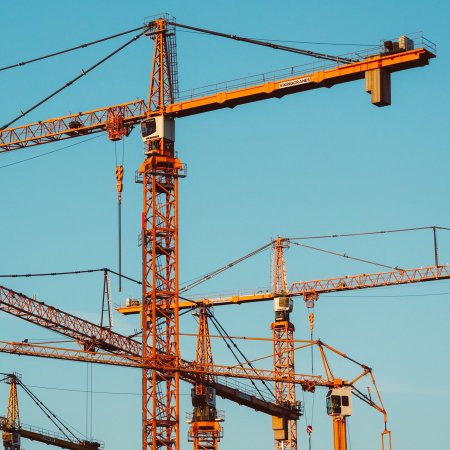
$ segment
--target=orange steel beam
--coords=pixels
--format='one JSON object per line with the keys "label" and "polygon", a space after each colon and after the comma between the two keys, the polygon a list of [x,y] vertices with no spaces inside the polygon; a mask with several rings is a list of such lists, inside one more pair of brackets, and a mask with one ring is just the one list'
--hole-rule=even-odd
{"label": "orange steel beam", "polygon": [[178,117],[182,117],[229,107],[232,108],[238,105],[271,98],[280,98],[286,95],[324,87],[329,88],[335,85],[364,78],[366,72],[377,69],[384,69],[393,72],[427,65],[430,59],[436,56],[425,48],[419,48],[413,50],[387,55],[376,55],[354,63],[338,66],[331,69],[308,73],[297,76],[246,87],[229,91],[219,92],[203,97],[183,101],[169,105],[166,109],[166,113]]}
{"label": "orange steel beam", "polygon": [[[141,344],[127,337],[98,326],[73,315],[67,313],[4,287],[0,287],[0,310],[27,321],[54,331],[72,339],[86,350],[64,349],[21,342],[0,342],[0,352],[22,355],[37,356],[76,361],[85,361],[106,364],[135,366],[136,357],[141,363]],[[298,411],[266,401],[255,392],[242,391],[242,387],[225,382],[215,381],[214,386],[219,396],[237,403],[271,415],[277,414],[284,417],[298,418]],[[195,384],[197,375],[190,375],[186,373],[181,375],[182,380]]]}
{"label": "orange steel beam", "polygon": [[[375,55],[360,61],[328,69],[270,81],[237,89],[226,90],[201,97],[189,99],[167,105],[163,108],[159,107],[154,110],[150,111],[143,100],[136,101],[94,110],[7,129],[0,131],[0,151],[8,151],[94,133],[106,130],[108,111],[123,107],[124,113],[123,124],[131,127],[147,117],[162,114],[174,117],[182,117],[225,108],[232,108],[238,105],[273,98],[280,98],[286,95],[331,86],[364,78],[367,72],[378,69],[384,69],[390,72],[394,72],[427,65],[430,59],[436,56],[424,47],[413,50],[386,55]],[[156,94],[152,93],[150,98],[154,99]]]}
{"label": "orange steel beam", "polygon": [[83,319],[28,297],[5,287],[0,286],[0,310],[20,318],[51,330],[59,334],[72,338],[86,350],[94,351],[100,349],[113,353],[137,356],[141,356],[142,352],[142,347],[140,343],[132,339]]}
{"label": "orange steel beam", "polygon": [[[450,279],[450,265],[444,265],[440,266],[432,266],[386,272],[353,275],[307,281],[294,282],[291,286],[289,291],[289,295],[294,296],[307,296],[310,294],[315,294],[319,295],[334,292],[340,292],[352,290],[410,284]],[[274,294],[266,292],[246,295],[237,295],[228,297],[195,299],[188,301],[178,301],[179,309],[191,309],[196,307],[195,303],[203,304],[211,306],[218,306],[234,304],[242,304],[265,301],[269,301],[274,299]],[[117,307],[117,311],[125,315],[130,314],[138,314],[141,310],[141,306]]]}
{"label": "orange steel beam", "polygon": [[95,363],[129,367],[141,367],[141,357],[133,357],[96,351],[95,352],[78,349],[64,348],[30,343],[25,341],[19,342],[14,342],[0,341],[0,352],[24,356],[32,356],[63,360]]}
{"label": "orange steel beam", "polygon": [[[211,387],[211,382],[215,382],[215,377],[208,374],[201,374],[193,388],[191,395],[193,411],[189,421],[190,425],[188,434],[189,440],[193,442],[193,450],[218,450],[220,441],[223,436],[223,430],[220,423],[224,419],[219,416],[217,411],[215,393]],[[213,360],[208,321],[208,310],[206,306],[201,305],[196,312],[198,319],[198,330],[196,350],[195,364],[197,368],[208,371],[213,365]]]}
{"label": "orange steel beam", "polygon": [[131,130],[134,125],[146,118],[146,103],[142,100],[137,100],[132,102],[124,103],[108,107],[67,115],[62,117],[49,119],[44,121],[40,121],[27,125],[14,127],[0,131],[0,153],[17,149],[39,145],[52,142],[95,133],[107,131],[108,115],[119,109],[123,112],[123,125]]}
{"label": "orange steel beam", "polygon": [[[25,425],[21,425],[20,427],[11,427],[7,425],[6,418],[0,416],[0,429],[10,433],[15,433],[26,439],[31,440],[70,450],[100,450],[102,447],[100,443],[91,442],[86,440],[86,441],[81,440],[76,442],[68,440],[63,436],[51,431],[45,431],[40,428],[36,428]],[[20,447],[16,447],[17,450],[20,450]],[[14,446],[9,448],[14,449]]]}
{"label": "orange steel beam", "polygon": [[[29,356],[79,362],[87,362],[127,367],[142,368],[142,362],[141,358],[133,358],[120,355],[101,352],[90,352],[85,350],[64,348],[25,342],[12,342],[0,341],[0,353],[4,353],[25,356]],[[280,417],[285,417],[289,419],[298,419],[300,414],[298,410],[275,404],[263,399],[255,392],[249,389],[242,390],[242,386],[236,384],[223,379],[223,380],[211,382],[211,386],[215,388],[217,395],[223,398],[269,415],[276,415]],[[187,371],[180,372],[180,378],[189,383],[195,384],[199,374]],[[190,363],[185,361],[186,368]]]}
{"label": "orange steel beam", "polygon": [[325,293],[345,291],[379,287],[408,284],[441,280],[450,278],[450,265],[445,265],[441,266],[432,266],[387,272],[383,272],[368,274],[363,274],[303,282],[297,282],[292,284],[290,293],[293,295],[303,295],[306,293],[315,293],[320,294]]}
{"label": "orange steel beam", "polygon": [[347,442],[346,421],[346,417],[332,416],[333,438],[333,450],[347,450]]}

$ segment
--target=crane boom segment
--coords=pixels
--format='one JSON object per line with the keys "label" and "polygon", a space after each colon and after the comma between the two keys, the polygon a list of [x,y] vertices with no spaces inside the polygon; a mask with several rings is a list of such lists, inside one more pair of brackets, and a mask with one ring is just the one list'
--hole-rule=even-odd
{"label": "crane boom segment", "polygon": [[375,55],[359,61],[343,65],[339,65],[330,69],[306,73],[302,73],[282,79],[278,79],[227,91],[213,93],[202,97],[184,100],[167,106],[166,114],[176,117],[183,117],[224,108],[231,108],[243,104],[273,98],[280,98],[286,95],[324,87],[328,88],[338,84],[363,79],[367,72],[378,69],[385,69],[392,72],[428,65],[428,60],[436,56],[424,47],[412,50],[388,55]]}
{"label": "crane boom segment", "polygon": [[[47,328],[69,337],[80,343],[83,343],[84,350],[64,349],[33,344],[25,342],[0,342],[0,352],[14,354],[43,357],[75,361],[84,361],[105,364],[134,367],[140,363],[141,353],[141,344],[127,337],[98,326],[94,324],[4,287],[0,287],[0,310],[8,313],[33,323]],[[293,419],[298,417],[298,411],[269,402],[263,399],[255,392],[244,392],[241,387],[229,382],[221,382],[220,380],[213,383],[218,395],[224,398],[270,415],[286,416]],[[196,376],[183,373],[180,378],[190,383],[195,383]],[[105,351],[99,353],[99,349]],[[190,364],[186,360],[184,364]]]}
{"label": "crane boom segment", "polygon": [[0,131],[0,153],[3,152],[68,139],[74,137],[105,131],[107,123],[108,111],[118,108],[122,110],[124,115],[123,122],[125,126],[131,127],[145,118],[146,105],[143,99],[131,102],[117,105],[111,107],[101,108],[87,112],[83,112],[37,122],[24,126],[20,126]]}
{"label": "crane boom segment", "polygon": [[318,294],[359,289],[371,288],[406,284],[423,282],[441,280],[450,278],[450,264],[443,266],[434,266],[404,270],[400,270],[370,274],[364,274],[319,280],[293,283],[290,291],[292,295],[302,295],[309,292],[318,293]]}
{"label": "crane boom segment", "polygon": [[21,425],[18,429],[9,427],[6,425],[6,421],[4,417],[0,417],[0,429],[9,432],[16,432],[23,438],[43,443],[49,445],[51,445],[70,450],[98,450],[103,447],[98,443],[86,441],[80,441],[74,442],[64,438],[50,431],[26,425]]}
{"label": "crane boom segment", "polygon": [[0,285],[0,310],[8,313],[71,338],[78,342],[87,350],[103,349],[109,352],[135,356],[140,356],[142,352],[142,345],[137,341],[85,320],[33,299]]}
{"label": "crane boom segment", "polygon": [[[432,266],[387,272],[383,272],[368,274],[363,274],[316,280],[295,282],[290,286],[289,295],[296,296],[305,296],[309,293],[322,294],[360,289],[409,284],[432,281],[450,279],[450,265],[443,265],[441,266]],[[270,301],[274,299],[274,293],[270,292],[265,292],[246,295],[236,295],[227,297],[211,298],[204,298],[186,301],[180,301],[179,306],[180,310],[187,309],[192,309],[198,303],[214,306],[228,305],[233,304],[242,304],[265,301]],[[117,311],[125,315],[130,314],[136,314],[140,312],[141,307],[137,305],[133,306],[124,306],[116,308]]]}
{"label": "crane boom segment", "polygon": [[[291,76],[228,90],[216,91],[168,104],[165,108],[164,115],[174,117],[183,117],[225,108],[232,108],[239,105],[272,98],[280,98],[286,95],[329,86],[364,78],[367,72],[381,68],[393,72],[427,65],[430,59],[436,56],[424,47],[392,54],[371,56],[363,60],[343,65],[339,65],[330,69],[307,73],[303,72]],[[98,132],[106,130],[107,111],[119,107],[124,107],[124,125],[131,127],[145,119],[147,106],[143,100],[136,101],[94,110],[7,129],[0,131],[0,152],[9,151]],[[161,113],[149,111],[149,115]]]}
{"label": "crane boom segment", "polygon": [[[39,357],[54,359],[113,365],[127,367],[142,367],[140,358],[134,359],[120,355],[100,352],[91,352],[73,349],[52,347],[43,345],[25,342],[12,342],[0,341],[0,353]],[[274,415],[294,420],[298,419],[300,414],[298,409],[276,404],[264,399],[254,390],[247,386],[242,386],[242,384],[237,384],[223,377],[223,369],[215,381],[211,381],[210,385],[216,389],[216,394],[223,398],[269,415]],[[198,377],[198,373],[192,373],[187,370],[180,373],[180,378],[189,383],[195,384]],[[183,361],[184,368],[190,367],[191,363],[187,361]]]}

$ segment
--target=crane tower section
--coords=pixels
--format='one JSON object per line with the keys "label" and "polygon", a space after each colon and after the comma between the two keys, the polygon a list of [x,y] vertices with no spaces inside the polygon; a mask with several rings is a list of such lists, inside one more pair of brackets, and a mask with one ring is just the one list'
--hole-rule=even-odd
{"label": "crane tower section", "polygon": [[[181,175],[182,165],[174,154],[174,141],[165,134],[151,133],[144,137],[146,158],[139,170],[143,186],[142,241],[143,257],[142,330],[143,348],[142,361],[144,365],[151,366],[156,364],[161,370],[143,369],[143,449],[153,450],[164,449],[179,449],[179,374],[178,370],[180,357],[179,343],[178,292],[178,179]],[[169,45],[169,37],[174,32],[167,25],[167,19],[158,19],[148,25],[148,35],[155,41],[148,107],[146,114],[149,127],[152,121],[164,123],[165,106],[174,101],[173,75],[173,64],[175,60],[171,53],[175,47]]]}
{"label": "crane tower section", "polygon": [[[295,384],[291,382],[295,372],[294,357],[294,335],[295,327],[290,321],[290,313],[292,309],[292,300],[288,293],[288,289],[284,259],[284,251],[289,245],[287,239],[276,238],[273,247],[273,281],[274,303],[275,320],[271,325],[273,341],[273,355],[274,371],[281,381],[275,381],[274,386],[275,401],[281,405],[297,406]],[[285,418],[273,417],[272,422],[276,450],[297,450],[297,420],[289,420]]]}

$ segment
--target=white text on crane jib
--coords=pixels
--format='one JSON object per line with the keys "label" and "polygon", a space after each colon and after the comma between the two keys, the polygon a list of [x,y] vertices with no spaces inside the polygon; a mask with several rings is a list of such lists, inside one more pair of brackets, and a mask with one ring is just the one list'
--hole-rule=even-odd
{"label": "white text on crane jib", "polygon": [[308,75],[308,77],[304,77],[289,81],[280,83],[279,86],[279,88],[284,88],[291,87],[297,85],[308,83],[309,83],[311,79]]}

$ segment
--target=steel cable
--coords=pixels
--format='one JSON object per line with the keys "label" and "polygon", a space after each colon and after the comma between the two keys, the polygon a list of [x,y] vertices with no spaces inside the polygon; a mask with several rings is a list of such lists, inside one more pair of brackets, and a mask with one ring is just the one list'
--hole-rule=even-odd
{"label": "steel cable", "polygon": [[0,72],[14,68],[21,67],[28,64],[46,59],[57,56],[77,50],[91,46],[95,44],[107,41],[139,30],[143,28],[143,26],[136,28],[110,36],[93,41],[83,44],[64,50],[56,52],[21,62],[11,65],[0,68]]}
{"label": "steel cable", "polygon": [[101,60],[86,70],[82,69],[82,73],[68,82],[64,85],[55,91],[33,106],[26,110],[9,122],[1,127],[0,131],[4,130],[21,118],[22,118],[32,111],[46,102],[64,90],[96,68],[129,45],[134,42],[144,34],[144,31],[143,31],[124,44],[114,51],[109,54]]}

